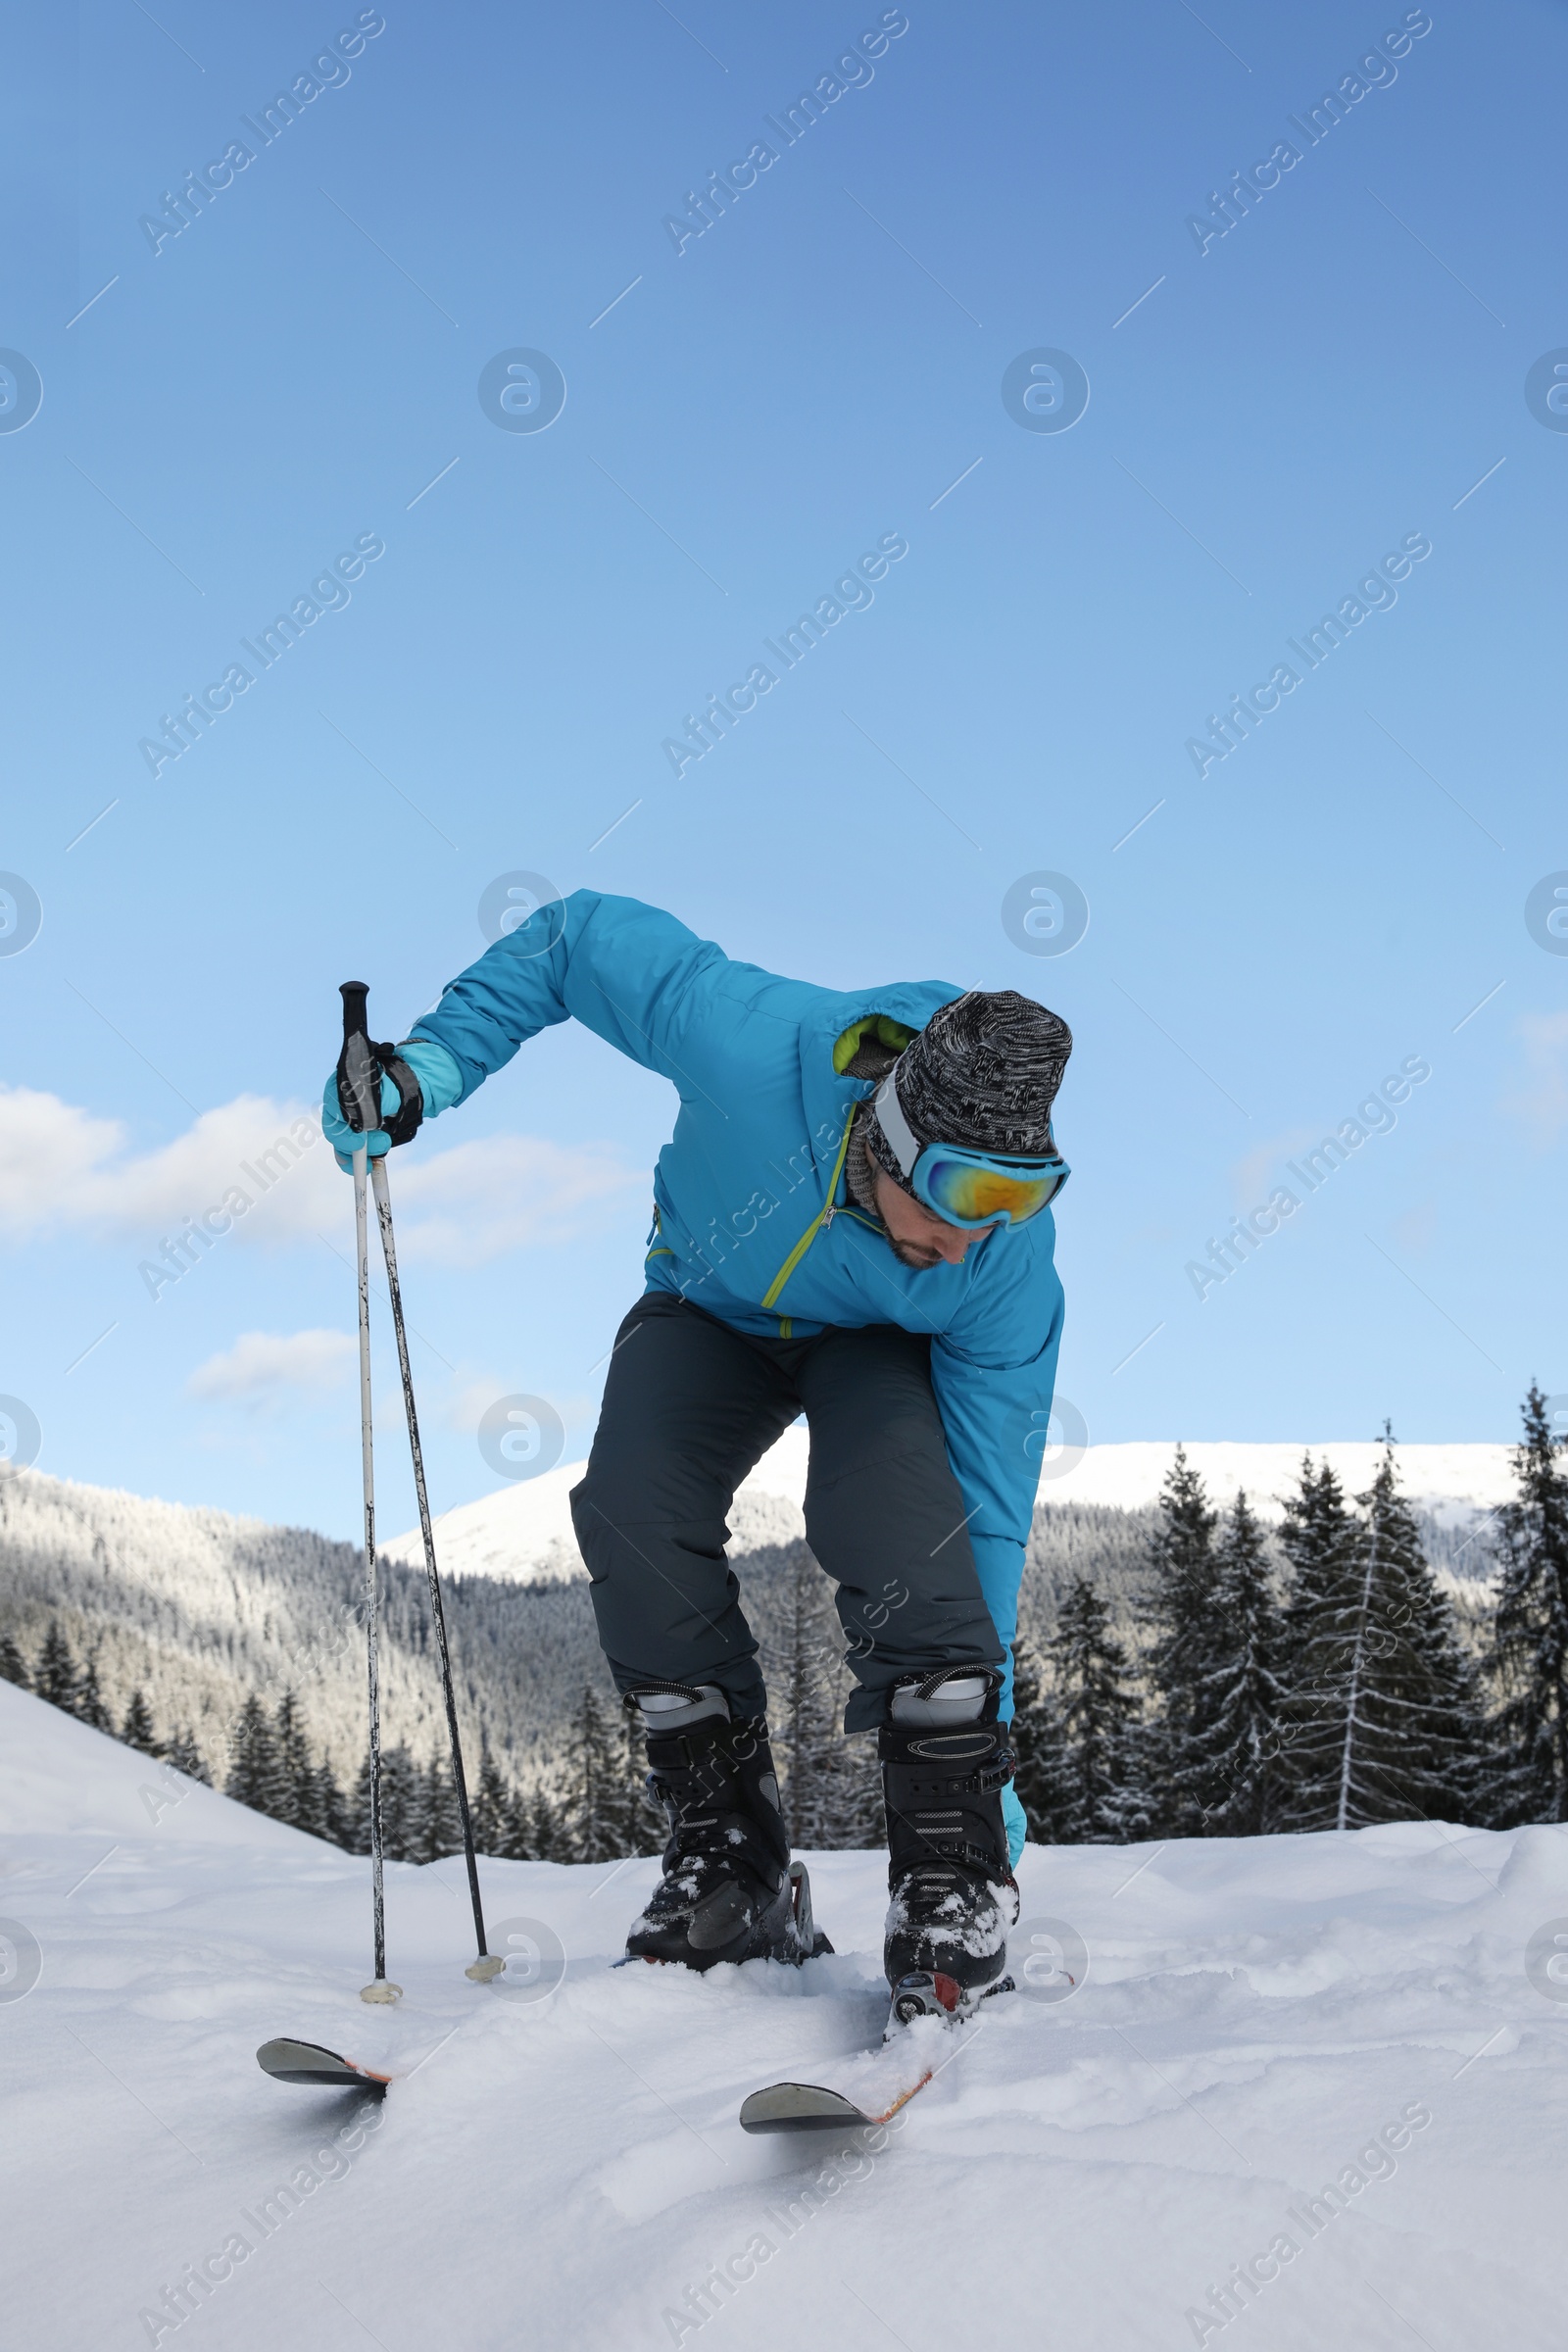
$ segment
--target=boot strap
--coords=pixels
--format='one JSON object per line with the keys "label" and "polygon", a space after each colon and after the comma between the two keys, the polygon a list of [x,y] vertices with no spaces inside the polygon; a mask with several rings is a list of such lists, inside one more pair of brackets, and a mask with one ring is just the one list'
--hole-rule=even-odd
{"label": "boot strap", "polygon": [[1016,1882],[1010,1870],[998,1871],[996,1855],[988,1849],[980,1848],[963,1839],[923,1836],[923,1842],[930,1847],[930,1859],[913,1865],[907,1876],[917,1876],[935,1862],[953,1862],[976,1871],[989,1883],[1016,1888]]}
{"label": "boot strap", "polygon": [[[990,1794],[1004,1787],[1014,1777],[1017,1761],[1016,1752],[1003,1748],[991,1763],[960,1779],[945,1776],[931,1781],[932,1789],[955,1794]],[[923,1769],[906,1765],[905,1769]]]}

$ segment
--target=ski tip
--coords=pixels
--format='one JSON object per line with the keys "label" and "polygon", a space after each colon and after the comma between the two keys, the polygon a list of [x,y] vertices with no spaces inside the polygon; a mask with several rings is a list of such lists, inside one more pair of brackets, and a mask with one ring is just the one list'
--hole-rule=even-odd
{"label": "ski tip", "polygon": [[364,2066],[320,2045],[289,2037],[276,2037],[263,2044],[255,2054],[262,2070],[277,2081],[323,2088],[368,2085],[382,2093],[394,2078]]}
{"label": "ski tip", "polygon": [[751,2094],[742,2105],[739,2118],[742,2129],[753,2134],[831,2131],[867,2125],[874,2120],[841,2094],[821,2086],[783,2082]]}

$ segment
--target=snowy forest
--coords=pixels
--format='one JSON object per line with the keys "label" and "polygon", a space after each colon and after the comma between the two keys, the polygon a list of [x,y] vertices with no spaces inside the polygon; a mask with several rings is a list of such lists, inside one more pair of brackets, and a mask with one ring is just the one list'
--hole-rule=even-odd
{"label": "snowy forest", "polygon": [[[1368,1491],[1348,1496],[1330,1467],[1306,1454],[1278,1529],[1266,1527],[1244,1493],[1222,1514],[1180,1449],[1138,1545],[1075,1521],[1045,1612],[1037,1591],[1016,1650],[1016,1786],[1037,1841],[1070,1843],[1333,1829],[1429,1817],[1497,1828],[1568,1819],[1568,1460],[1533,1387],[1513,1458],[1516,1492],[1481,1536],[1492,1577],[1489,1607],[1465,1609],[1431,1563],[1420,1521],[1400,1492],[1392,1437]],[[90,1629],[77,1651],[54,1618],[30,1650],[14,1631],[0,1635],[0,1676],[255,1808],[359,1852],[368,1849],[368,1759],[344,1775],[287,1682],[269,1705],[254,1688],[227,1716],[217,1755],[184,1721],[160,1724],[140,1683],[112,1707]],[[662,1824],[644,1788],[641,1743],[602,1678],[584,1671],[521,1774],[507,1769],[482,1721],[467,1763],[478,1849],[502,1858],[593,1861],[659,1850]],[[759,1620],[772,1694],[773,1739],[792,1840],[801,1849],[870,1847],[882,1841],[874,1741],[838,1731],[849,1679],[828,1585],[803,1544],[763,1563]],[[388,1855],[421,1863],[461,1850],[458,1809],[445,1744],[432,1729],[420,1748],[401,1738],[383,1750],[383,1811]]]}
{"label": "snowy forest", "polygon": [[1486,1534],[1494,1580],[1490,1619],[1466,1628],[1427,1559],[1414,1514],[1400,1493],[1392,1439],[1367,1492],[1348,1498],[1332,1469],[1306,1456],[1277,1538],[1278,1563],[1245,1493],[1221,1519],[1179,1448],[1162,1494],[1148,1597],[1129,1636],[1118,1629],[1092,1579],[1075,1578],[1043,1653],[1019,1658],[1016,1696],[1017,1790],[1042,1842],[1118,1842],[1142,1838],[1359,1828],[1386,1821],[1438,1818],[1494,1829],[1568,1819],[1568,1472],[1541,1392],[1531,1388],[1513,1462],[1517,1490]]}

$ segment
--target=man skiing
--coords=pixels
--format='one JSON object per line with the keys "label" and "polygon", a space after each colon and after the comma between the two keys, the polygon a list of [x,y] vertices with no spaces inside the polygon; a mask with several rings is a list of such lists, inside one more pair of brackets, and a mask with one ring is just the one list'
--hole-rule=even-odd
{"label": "man skiing", "polygon": [[[645,1291],[619,1327],[587,1473],[570,1499],[603,1646],[617,1688],[642,1720],[653,1782],[670,1820],[662,1882],[628,1936],[627,1953],[701,1968],[756,1956],[804,1957],[757,1650],[723,1548],[734,1489],[803,1410],[809,1426],[807,1537],[836,1588],[855,1682],[844,1728],[878,1733],[890,1850],[886,1973],[943,1972],[973,1997],[1002,1977],[1026,1825],[1009,1784],[1010,1655],[1023,1555],[1050,1412],[1063,1309],[1049,1203],[1068,1174],[1052,1138],[1051,1109],[1072,1043],[1066,1023],[1029,999],[926,980],[840,993],[742,964],[653,906],[585,890],[541,906],[451,984],[405,1043],[380,1049],[382,1128],[368,1139],[375,1155],[470,1095],[539,1030],[572,1017],[679,1090],[674,1136],[657,1160]],[[346,1168],[356,1141],[332,1075],[322,1122]]]}

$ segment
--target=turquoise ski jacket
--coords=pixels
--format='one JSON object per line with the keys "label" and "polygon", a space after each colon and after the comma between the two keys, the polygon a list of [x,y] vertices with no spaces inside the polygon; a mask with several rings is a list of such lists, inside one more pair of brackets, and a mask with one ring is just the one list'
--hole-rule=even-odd
{"label": "turquoise ski jacket", "polygon": [[467,1097],[538,1032],[572,1016],[634,1060],[670,1080],[680,1099],[673,1134],[657,1162],[646,1284],[680,1295],[733,1328],[773,1337],[888,1323],[932,1337],[931,1371],[983,1591],[1000,1640],[1010,1648],[1027,1536],[1050,1415],[1063,1312],[1051,1209],[1018,1228],[995,1227],[958,1264],[907,1270],[895,1256],[881,1228],[851,1201],[844,1177],[852,1111],[874,1088],[844,1070],[868,1025],[897,1047],[961,991],[943,981],[906,981],[845,993],[784,978],[733,959],[666,913],[639,902],[584,890],[540,908],[452,983],[414,1033],[448,1050]]}

